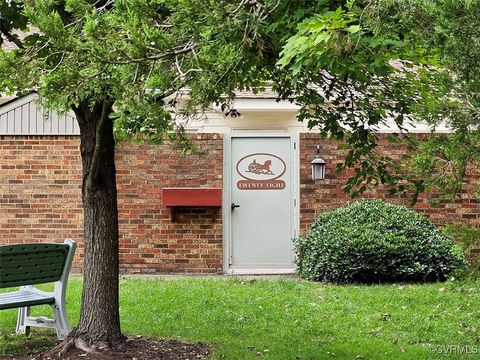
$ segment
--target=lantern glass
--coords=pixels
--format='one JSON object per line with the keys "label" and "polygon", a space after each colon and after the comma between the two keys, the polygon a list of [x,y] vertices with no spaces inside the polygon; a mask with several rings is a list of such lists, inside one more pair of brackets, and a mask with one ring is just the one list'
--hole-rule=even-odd
{"label": "lantern glass", "polygon": [[317,145],[316,150],[316,157],[311,161],[312,173],[312,179],[315,180],[323,180],[325,177],[325,172],[326,162],[320,156],[320,147],[321,146]]}
{"label": "lantern glass", "polygon": [[323,180],[325,177],[325,170],[326,164],[324,160],[320,158],[316,158],[311,162],[312,170],[312,179],[315,180]]}

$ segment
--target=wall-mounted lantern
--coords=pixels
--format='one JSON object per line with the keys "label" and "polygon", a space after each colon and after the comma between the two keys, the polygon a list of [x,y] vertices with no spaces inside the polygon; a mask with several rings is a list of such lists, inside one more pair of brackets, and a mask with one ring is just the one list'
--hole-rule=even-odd
{"label": "wall-mounted lantern", "polygon": [[325,174],[326,162],[320,156],[320,147],[321,146],[317,145],[317,153],[315,159],[311,162],[312,172],[312,179],[315,180],[322,180],[325,178]]}

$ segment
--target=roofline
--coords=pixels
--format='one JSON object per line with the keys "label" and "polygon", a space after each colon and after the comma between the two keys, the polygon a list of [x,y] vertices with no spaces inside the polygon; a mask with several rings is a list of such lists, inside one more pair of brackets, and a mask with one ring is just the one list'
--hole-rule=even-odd
{"label": "roofline", "polygon": [[32,90],[31,91],[19,97],[20,96],[17,96],[7,101],[0,104],[0,108],[1,108],[18,100],[25,97],[38,92],[37,91],[33,90]]}

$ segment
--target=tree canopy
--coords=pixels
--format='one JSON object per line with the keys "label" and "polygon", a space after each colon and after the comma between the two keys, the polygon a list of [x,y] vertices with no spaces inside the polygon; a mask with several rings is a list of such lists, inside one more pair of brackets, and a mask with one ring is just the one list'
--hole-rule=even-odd
{"label": "tree canopy", "polygon": [[[385,183],[401,194],[413,188],[415,197],[425,189],[440,188],[442,192],[460,191],[467,164],[478,161],[478,122],[474,121],[478,107],[474,88],[478,88],[478,66],[476,60],[476,1],[419,0],[335,1],[223,1],[219,7],[216,1],[125,1],[112,2],[66,1],[38,1],[18,17],[18,9],[22,2],[15,1],[4,3],[5,34],[16,27],[25,28],[27,19],[40,30],[24,39],[30,50],[21,50],[21,56],[4,55],[0,65],[10,90],[38,89],[47,106],[66,110],[86,97],[92,102],[107,96],[113,99],[116,137],[130,139],[140,134],[149,140],[160,141],[166,131],[175,130],[175,116],[192,116],[198,109],[220,101],[228,102],[238,90],[260,91],[268,81],[279,94],[279,98],[294,101],[301,105],[299,120],[308,122],[309,127],[320,127],[324,135],[346,141],[349,151],[346,161],[338,169],[354,168],[354,174],[344,189],[355,196],[374,184]],[[446,121],[453,130],[452,136],[436,136],[419,145],[410,137],[389,136],[390,141],[405,142],[418,155],[402,163],[376,154],[375,129],[389,122],[402,131],[415,120],[428,122],[433,128]],[[175,93],[189,87],[189,101],[180,109],[176,107]],[[96,3],[96,11],[88,11]]]}
{"label": "tree canopy", "polygon": [[[479,163],[478,78],[478,32],[474,29],[478,21],[479,1],[419,0],[379,0],[375,1],[347,1],[334,6],[331,2],[324,2],[324,10],[299,22],[296,34],[290,37],[284,46],[279,63],[287,74],[278,81],[278,91],[285,98],[295,93],[302,108],[299,119],[308,121],[310,126],[319,126],[324,134],[346,141],[350,150],[345,163],[340,165],[339,169],[354,168],[354,175],[349,180],[345,189],[353,195],[358,195],[370,186],[386,182],[394,192],[410,193],[415,201],[419,193],[429,190],[437,190],[444,195],[461,191],[467,166]],[[389,141],[407,143],[411,156],[405,156],[401,162],[376,154],[377,141],[375,130],[378,126],[389,122],[393,123],[403,135],[394,134],[388,137]],[[434,131],[439,125],[447,125],[452,133],[448,135],[434,135],[419,143],[405,131],[407,126],[419,121],[427,122]]]}
{"label": "tree canopy", "polygon": [[[15,42],[18,48],[8,51],[0,50],[0,87],[2,91],[22,93],[33,89],[37,91],[44,106],[63,111],[73,110],[80,127],[80,149],[82,157],[82,198],[84,213],[84,282],[80,320],[61,352],[73,344],[84,349],[105,343],[113,346],[122,339],[119,317],[118,288],[118,219],[114,151],[114,128],[118,137],[130,139],[136,137],[157,142],[180,129],[174,117],[191,115],[215,101],[234,96],[235,89],[257,88],[268,76],[269,70],[275,66],[275,49],[281,42],[266,42],[269,19],[283,11],[288,12],[291,5],[277,1],[249,1],[139,0],[101,1],[73,0],[40,0],[33,2],[12,1],[1,3],[9,9],[1,12],[2,22],[9,26],[1,31],[7,40]],[[189,95],[181,109],[176,109],[176,96],[188,87]],[[20,37],[12,30],[28,28]]]}
{"label": "tree canopy", "polygon": [[[372,186],[382,183],[390,186],[392,192],[411,195],[414,203],[420,193],[433,190],[443,196],[451,197],[463,191],[467,170],[480,164],[479,67],[478,63],[479,41],[478,25],[480,4],[479,0],[379,0],[375,1],[351,0],[347,1],[316,1],[316,8],[311,11],[297,10],[293,15],[290,29],[281,39],[283,43],[277,66],[270,75],[280,99],[294,99],[301,107],[298,120],[307,121],[310,128],[320,127],[323,135],[346,141],[349,152],[345,162],[337,167],[340,171],[352,167],[354,171],[344,190],[355,196]],[[378,154],[376,129],[387,124],[400,132],[387,137],[389,141],[405,144],[410,153],[399,160]],[[414,126],[419,121],[429,125],[433,134],[419,142],[405,130]],[[438,127],[449,127],[450,134],[434,134]],[[280,23],[275,19],[270,27],[275,30]]]}
{"label": "tree canopy", "polygon": [[[221,94],[231,94],[238,88],[258,86],[265,77],[261,76],[268,61],[264,44],[265,25],[263,20],[274,7],[275,1],[268,1],[259,6],[247,2],[240,7],[236,1],[227,1],[218,7],[216,1],[107,1],[103,2],[83,1],[54,1],[42,0],[25,6],[24,14],[34,30],[24,39],[25,48],[2,54],[1,62],[4,88],[11,91],[38,90],[46,107],[67,110],[88,98],[90,104],[107,99],[114,101],[114,117],[125,135],[141,133],[149,137],[156,137],[165,130],[171,130],[172,109],[165,106],[166,99],[188,85],[191,104],[208,106],[213,100],[218,100]],[[192,110],[193,105],[183,110]]]}
{"label": "tree canopy", "polygon": [[[478,166],[480,162],[480,99],[479,95],[480,83],[480,66],[477,59],[480,54],[480,34],[477,28],[480,17],[480,0],[405,0],[401,1],[377,0],[366,11],[366,24],[383,36],[391,36],[402,40],[404,49],[402,56],[416,63],[428,66],[434,75],[429,86],[427,95],[414,106],[415,117],[431,124],[433,129],[443,121],[451,128],[451,134],[444,136],[431,136],[428,141],[419,144],[417,152],[410,164],[417,177],[425,178],[426,189],[436,188],[445,193],[456,193],[461,191],[468,166]],[[479,188],[476,195],[480,195]]]}

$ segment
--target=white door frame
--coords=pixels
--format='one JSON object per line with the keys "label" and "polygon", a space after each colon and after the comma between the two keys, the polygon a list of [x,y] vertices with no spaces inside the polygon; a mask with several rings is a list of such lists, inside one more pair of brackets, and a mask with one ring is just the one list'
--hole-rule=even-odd
{"label": "white door frame", "polygon": [[232,187],[231,169],[232,165],[232,138],[289,138],[291,146],[291,164],[292,178],[291,197],[293,200],[291,206],[291,228],[293,232],[291,238],[298,236],[300,224],[300,174],[299,161],[300,157],[299,150],[299,135],[287,133],[269,133],[259,132],[243,133],[224,134],[223,161],[223,194],[222,198],[223,228],[223,271],[227,274],[286,274],[293,273],[297,270],[293,265],[294,256],[293,241],[291,244],[291,251],[292,267],[285,269],[235,269],[231,267],[232,251],[232,223],[231,219]]}

